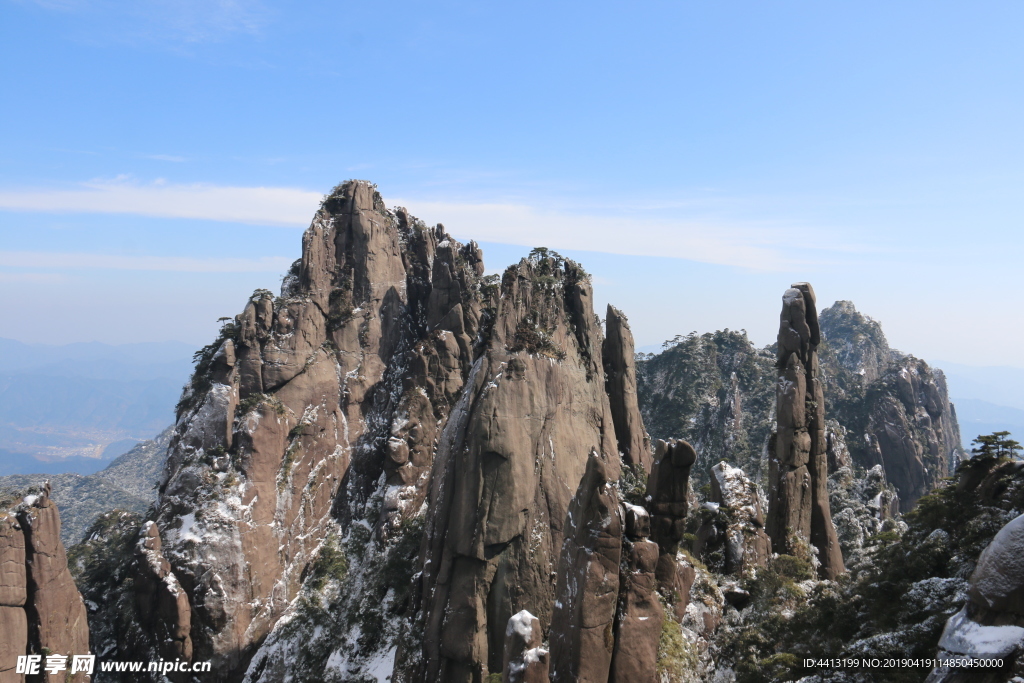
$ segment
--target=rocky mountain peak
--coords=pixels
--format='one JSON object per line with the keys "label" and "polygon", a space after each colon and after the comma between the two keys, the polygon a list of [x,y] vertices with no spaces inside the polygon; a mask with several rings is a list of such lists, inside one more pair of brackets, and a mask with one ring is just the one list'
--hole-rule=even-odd
{"label": "rocky mountain peak", "polygon": [[829,351],[834,357],[837,364],[847,371],[862,376],[865,383],[873,382],[881,376],[894,359],[894,354],[889,346],[880,324],[875,320],[858,312],[851,301],[837,301],[830,307],[825,308],[820,315],[820,327]]}

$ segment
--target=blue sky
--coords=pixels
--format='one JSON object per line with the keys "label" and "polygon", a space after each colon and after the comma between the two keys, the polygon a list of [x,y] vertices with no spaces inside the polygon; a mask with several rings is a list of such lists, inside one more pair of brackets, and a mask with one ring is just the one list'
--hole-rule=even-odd
{"label": "blue sky", "polygon": [[377,182],[386,200],[483,244],[489,269],[498,270],[540,243],[574,257],[594,274],[597,297],[627,311],[640,346],[693,330],[745,327],[759,344],[773,339],[782,291],[794,280],[812,281],[823,304],[846,298],[882,323],[894,346],[920,356],[972,365],[1024,365],[1020,264],[1024,251],[1024,52],[1021,47],[1024,6],[1018,2],[677,2],[665,3],[255,2],[248,0],[0,0],[0,130],[0,313],[7,322],[2,336],[51,343],[179,340],[200,345],[214,333],[218,316],[235,314],[254,287],[276,287],[320,196],[341,180],[355,176]]}

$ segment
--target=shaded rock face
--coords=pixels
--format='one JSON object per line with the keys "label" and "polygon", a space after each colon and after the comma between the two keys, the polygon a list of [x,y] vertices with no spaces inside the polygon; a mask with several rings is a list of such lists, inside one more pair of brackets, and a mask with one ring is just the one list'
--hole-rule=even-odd
{"label": "shaded rock face", "polygon": [[593,313],[589,279],[575,263],[550,257],[525,260],[505,271],[492,313],[491,332],[468,376],[465,389],[442,431],[434,459],[426,519],[424,548],[425,674],[427,680],[476,681],[502,669],[503,635],[510,616],[526,608],[546,627],[551,623],[556,578],[567,510],[584,472],[589,452],[599,453],[606,476],[615,481],[619,475],[618,447],[603,373],[601,333]]}
{"label": "shaded rock face", "polygon": [[777,405],[777,431],[770,445],[770,498],[767,528],[775,553],[797,554],[796,544],[802,541],[816,547],[818,554],[820,576],[833,579],[844,571],[841,550],[831,518],[827,486],[827,446],[825,434],[824,394],[819,375],[817,347],[821,339],[813,290],[808,283],[797,283],[784,293],[778,340],[777,365],[780,373],[776,387]]}
{"label": "shaded rock face", "polygon": [[[400,210],[391,214],[368,182],[352,181],[339,187],[326,199],[303,237],[303,254],[284,281],[281,298],[258,290],[243,311],[200,356],[197,370],[179,406],[179,418],[170,445],[156,523],[162,537],[159,550],[171,567],[164,580],[177,582],[189,599],[193,658],[211,661],[216,676],[236,675],[297,594],[304,573],[335,515],[346,520],[383,478],[389,493],[374,525],[379,538],[418,510],[426,495],[434,448],[442,421],[467,380],[481,320],[481,253],[474,243],[463,246],[448,237],[441,226],[430,229]],[[184,624],[185,605],[158,595],[168,608],[160,611],[163,631],[180,634]],[[175,638],[184,657],[187,639]]]}
{"label": "shaded rock face", "polygon": [[608,680],[614,649],[614,628],[619,589],[619,567],[622,550],[622,511],[606,465],[594,453],[588,461],[587,470],[569,509],[565,533],[566,539],[559,559],[557,594],[551,628],[552,681],[559,682],[579,681],[600,682]]}
{"label": "shaded rock face", "polygon": [[603,346],[603,356],[607,387],[620,452],[624,462],[634,467],[642,466],[645,472],[650,473],[653,464],[650,439],[645,430],[638,403],[634,343],[627,319],[623,313],[609,304],[606,316],[606,334]]}
{"label": "shaded rock face", "polygon": [[1006,664],[1001,671],[985,671],[980,675],[971,669],[942,667],[936,668],[927,680],[932,683],[950,683],[964,681],[1008,681],[1018,672],[1020,655],[1024,646],[1024,568],[1020,562],[1024,552],[1024,514],[1006,524],[996,535],[980,556],[977,566],[970,579],[967,602],[961,610],[947,621],[939,643],[939,657],[1003,658]]}
{"label": "shaded rock face", "polygon": [[654,462],[648,482],[647,497],[649,501],[651,517],[651,537],[660,550],[655,572],[659,589],[672,603],[679,619],[684,615],[689,599],[689,592],[694,580],[693,568],[677,558],[679,544],[683,540],[689,504],[689,478],[691,469],[696,459],[696,453],[688,442],[674,439],[667,441],[659,439],[656,443]]}
{"label": "shaded rock face", "polygon": [[959,432],[943,374],[930,368],[925,362],[911,357],[903,357],[891,367],[880,382],[894,391],[870,401],[865,438],[871,465],[881,464],[900,496],[901,512],[909,511],[920,497],[934,489],[953,469],[962,455]]}
{"label": "shaded rock face", "polygon": [[664,615],[657,593],[656,569],[660,555],[658,545],[649,540],[650,526],[649,515],[644,508],[627,504],[622,514],[626,521],[620,572],[620,593],[615,625],[615,642],[609,681],[623,683],[634,681],[638,683],[654,683],[657,679],[658,649]]}
{"label": "shaded rock face", "polygon": [[648,482],[647,492],[650,505],[652,531],[651,536],[661,549],[662,553],[674,555],[685,532],[685,523],[689,501],[689,481],[690,471],[696,459],[696,454],[693,448],[688,442],[674,439],[669,441],[658,440],[656,444],[655,460]]}
{"label": "shaded rock face", "polygon": [[[30,496],[11,510],[0,513],[0,680],[22,680],[23,676],[15,673],[17,657],[29,653],[67,655],[85,655],[89,653],[89,636],[85,606],[69,571],[64,547],[60,537],[60,517],[56,506],[49,497],[50,488],[47,484],[39,495]],[[42,674],[40,680],[85,682],[87,678],[83,672],[71,676],[66,671],[58,674]]]}
{"label": "shaded rock face", "polygon": [[[576,263],[540,249],[496,278],[485,277],[479,248],[454,242],[440,225],[430,229],[400,209],[388,212],[371,184],[352,180],[331,192],[303,237],[303,254],[285,277],[280,298],[259,289],[215,342],[198,353],[196,371],[181,400],[155,517],[134,534],[114,519],[108,537],[83,549],[92,558],[105,547],[126,546],[128,556],[109,579],[90,563],[94,594],[117,606],[116,626],[102,629],[104,644],[116,641],[122,660],[142,652],[212,663],[214,680],[351,679],[390,669],[394,681],[482,682],[494,674],[540,681],[548,675],[542,637],[551,640],[554,680],[648,680],[653,674],[660,609],[652,590],[661,558],[642,507],[629,512],[617,497],[621,458],[638,468],[649,463],[670,544],[681,539],[692,447],[672,443],[659,475],[638,410],[632,337],[624,317],[611,308],[608,344],[594,314],[589,276]],[[528,637],[508,624],[530,614]],[[631,642],[650,630],[650,642]]]}
{"label": "shaded rock face", "polygon": [[[827,416],[826,441],[830,470],[852,465],[867,469],[882,464],[889,481],[898,485],[902,511],[906,511],[964,456],[959,444],[959,428],[940,371],[890,348],[878,322],[858,312],[850,302],[840,301],[820,313],[819,379],[824,389]],[[637,362],[639,403],[645,424],[654,439],[680,436],[693,444],[698,455],[694,476],[696,489],[704,483],[712,465],[723,460],[744,470],[754,481],[766,487],[769,473],[767,447],[774,424],[776,357],[771,349],[756,349],[743,333],[727,331],[676,337],[661,354],[646,356]],[[845,450],[833,438],[845,428]],[[901,391],[897,381],[902,371],[908,377]]]}
{"label": "shaded rock face", "polygon": [[712,468],[710,506],[711,510],[706,511],[707,518],[698,530],[693,551],[711,568],[719,569],[726,574],[740,574],[753,568],[765,566],[771,554],[771,542],[764,530],[764,518],[756,485],[747,478],[741,469],[732,467],[727,463],[721,462]]}

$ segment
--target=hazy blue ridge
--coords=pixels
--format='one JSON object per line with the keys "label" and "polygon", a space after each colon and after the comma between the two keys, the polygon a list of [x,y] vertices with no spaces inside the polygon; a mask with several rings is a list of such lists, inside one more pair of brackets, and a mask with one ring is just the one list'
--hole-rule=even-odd
{"label": "hazy blue ridge", "polygon": [[85,475],[93,474],[143,440],[152,439],[174,419],[174,407],[193,368],[193,346],[179,342],[110,345],[93,342],[58,346],[31,344],[0,338],[0,475],[71,472]]}

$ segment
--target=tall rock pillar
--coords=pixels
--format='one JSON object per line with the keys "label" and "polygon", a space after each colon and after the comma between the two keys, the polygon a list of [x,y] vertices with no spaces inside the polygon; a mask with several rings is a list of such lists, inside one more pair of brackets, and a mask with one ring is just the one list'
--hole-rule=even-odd
{"label": "tall rock pillar", "polygon": [[649,475],[653,464],[650,439],[644,427],[638,400],[634,341],[625,315],[609,303],[606,316],[606,335],[603,345],[602,354],[611,410],[619,449],[625,462],[634,468],[641,464]]}
{"label": "tall rock pillar", "polygon": [[827,444],[825,434],[824,400],[817,353],[820,336],[814,291],[809,283],[796,283],[784,293],[778,338],[777,431],[772,440],[770,452],[770,471],[771,489],[767,529],[775,552],[793,554],[801,542],[808,543],[817,549],[820,564],[818,569],[820,577],[832,579],[845,571],[839,544],[830,513],[827,485]]}

